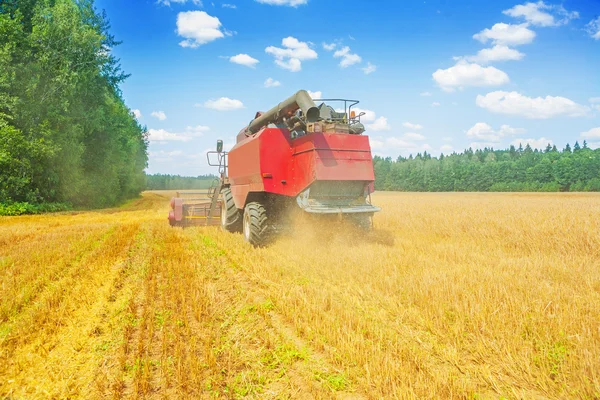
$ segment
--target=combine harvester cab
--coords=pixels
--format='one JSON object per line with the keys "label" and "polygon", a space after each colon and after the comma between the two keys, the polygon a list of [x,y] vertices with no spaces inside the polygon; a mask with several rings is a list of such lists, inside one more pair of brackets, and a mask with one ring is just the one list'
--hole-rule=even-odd
{"label": "combine harvester cab", "polygon": [[[370,197],[374,187],[374,173],[369,138],[362,133],[366,130],[360,120],[363,113],[357,114],[352,109],[359,101],[343,99],[323,99],[318,107],[306,91],[301,90],[269,111],[257,114],[250,124],[238,133],[236,144],[229,153],[222,152],[222,140],[217,143],[217,151],[208,153],[210,165],[219,166],[221,177],[213,192],[213,203],[217,202],[218,194],[222,195],[220,214],[222,227],[231,232],[242,232],[246,240],[256,246],[267,245],[280,229],[290,208],[298,208],[307,213],[322,215],[337,215],[350,220],[365,231],[372,227],[372,215],[380,209],[371,204]],[[216,209],[208,214],[210,221],[215,214]],[[210,158],[216,154],[218,162]],[[340,106],[337,110],[330,103]]]}

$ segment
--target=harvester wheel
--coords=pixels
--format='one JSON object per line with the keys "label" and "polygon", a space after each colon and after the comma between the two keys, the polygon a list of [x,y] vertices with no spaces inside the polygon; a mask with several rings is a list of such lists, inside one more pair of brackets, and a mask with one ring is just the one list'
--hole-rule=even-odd
{"label": "harvester wheel", "polygon": [[242,220],[240,211],[236,208],[230,188],[224,188],[222,192],[223,196],[223,201],[221,207],[221,225],[224,230],[234,233],[242,231]]}
{"label": "harvester wheel", "polygon": [[267,213],[265,208],[261,203],[255,202],[250,202],[245,206],[243,221],[243,233],[246,240],[254,246],[263,246],[269,243],[272,236],[271,228],[268,223]]}

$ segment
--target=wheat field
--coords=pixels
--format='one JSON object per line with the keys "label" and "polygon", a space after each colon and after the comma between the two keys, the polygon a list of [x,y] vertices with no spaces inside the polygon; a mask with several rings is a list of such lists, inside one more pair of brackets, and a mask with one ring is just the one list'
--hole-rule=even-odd
{"label": "wheat field", "polygon": [[375,231],[365,235],[345,225],[298,220],[293,233],[282,236],[271,247],[255,249],[244,242],[241,235],[225,233],[218,228],[170,228],[166,219],[170,192],[146,192],[143,197],[117,209],[48,215],[0,218],[0,397],[13,399],[58,398],[317,398],[600,399],[600,196],[593,194],[446,194],[376,193],[372,201],[384,210],[375,217]]}

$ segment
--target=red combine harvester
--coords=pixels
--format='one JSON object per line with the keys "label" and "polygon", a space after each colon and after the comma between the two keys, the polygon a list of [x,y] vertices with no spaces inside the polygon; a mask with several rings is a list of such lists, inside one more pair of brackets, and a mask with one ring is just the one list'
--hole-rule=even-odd
{"label": "red combine harvester", "polygon": [[[203,202],[186,201],[184,197],[172,198],[169,220],[171,224],[185,226],[201,220],[207,225],[214,224],[216,213],[220,208],[220,222],[223,228],[231,232],[242,232],[246,240],[256,246],[265,245],[281,230],[290,209],[297,208],[312,214],[340,215],[366,230],[372,228],[372,215],[380,209],[371,204],[370,195],[373,191],[374,173],[369,140],[363,133],[365,129],[359,118],[365,113],[356,114],[352,109],[359,101],[342,99],[323,99],[318,107],[306,91],[302,90],[265,113],[258,112],[250,124],[239,132],[236,144],[229,153],[223,151],[222,141],[217,141],[217,150],[207,154],[209,165],[219,167],[220,178],[207,193],[213,199]],[[338,110],[324,102],[341,104]]]}

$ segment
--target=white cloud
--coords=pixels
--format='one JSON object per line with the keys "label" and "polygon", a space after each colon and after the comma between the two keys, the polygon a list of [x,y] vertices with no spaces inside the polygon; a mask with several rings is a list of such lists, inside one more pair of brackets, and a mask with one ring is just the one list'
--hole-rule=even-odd
{"label": "white cloud", "polygon": [[591,99],[590,97],[588,101],[591,103],[600,103],[600,97],[592,97]]}
{"label": "white cloud", "polygon": [[[372,122],[376,120],[376,113],[373,111],[365,109],[362,109],[358,107],[353,107],[351,111],[355,111],[357,116],[361,114],[361,113],[365,113],[360,118],[362,123],[367,122]],[[343,112],[343,110],[335,110],[338,112]]]}
{"label": "white cloud", "polygon": [[581,137],[584,138],[600,138],[600,127],[596,127],[598,128],[593,128],[587,131],[583,132],[581,132]]}
{"label": "white cloud", "polygon": [[430,92],[423,92],[419,94],[421,95],[419,96],[428,97],[432,95]]}
{"label": "white cloud", "polygon": [[452,146],[448,144],[444,144],[446,145],[442,145],[440,148],[441,151],[445,151],[448,152],[453,150],[453,146]]}
{"label": "white cloud", "polygon": [[[204,102],[203,107],[212,109],[220,111],[225,111],[236,110],[246,108],[240,100],[232,99],[226,97],[222,97],[215,100],[212,99]],[[201,106],[197,104],[196,106]]]}
{"label": "white cloud", "polygon": [[328,51],[330,51],[334,50],[337,45],[335,42],[333,43],[322,43],[323,48]]}
{"label": "white cloud", "polygon": [[373,63],[368,62],[366,67],[362,68],[361,68],[366,75],[370,74],[376,71],[377,68],[376,65],[371,64]]}
{"label": "white cloud", "polygon": [[589,107],[583,106],[574,102],[570,99],[558,96],[550,96],[533,98],[525,96],[517,92],[494,91],[489,93],[484,96],[478,95],[476,99],[477,106],[484,108],[492,112],[503,114],[519,116],[534,119],[545,119],[560,116],[567,116],[574,117],[586,115],[589,111]]}
{"label": "white cloud", "polygon": [[468,148],[475,150],[479,149],[482,150],[486,148],[493,148],[498,143],[484,142],[473,142],[469,144]]}
{"label": "white cloud", "polygon": [[308,90],[308,93],[312,99],[319,99],[323,97],[321,91],[315,91],[315,92]]}
{"label": "white cloud", "polygon": [[438,102],[432,102],[431,106],[434,107],[438,107],[442,105]]}
{"label": "white cloud", "polygon": [[500,45],[513,46],[527,44],[532,42],[536,35],[535,32],[527,28],[528,24],[521,24],[517,25],[501,23],[497,23],[493,25],[491,29],[485,29],[473,36],[473,38],[483,43],[490,41],[495,45]]}
{"label": "white cloud", "polygon": [[453,141],[453,138],[448,136],[444,137],[441,139],[444,141],[450,142],[448,141]]}
{"label": "white cloud", "polygon": [[528,138],[524,139],[520,138],[515,140],[510,143],[517,147],[521,145],[525,148],[528,143],[532,149],[544,149],[549,143],[551,146],[554,144],[552,140],[543,137],[539,139]]}
{"label": "white cloud", "polygon": [[383,117],[378,117],[372,124],[368,124],[366,125],[367,129],[374,131],[379,131],[390,130],[391,128],[387,121],[387,118],[382,116]]}
{"label": "white cloud", "polygon": [[302,42],[295,38],[290,36],[282,40],[283,49],[274,46],[270,46],[265,49],[265,52],[274,56],[275,58],[275,63],[282,68],[290,70],[292,72],[297,72],[301,70],[301,62],[304,61],[318,58],[318,54],[312,49],[310,47],[308,43]]}
{"label": "white cloud", "polygon": [[167,118],[166,114],[162,111],[153,111],[150,115],[162,121],[166,120]]}
{"label": "white cloud", "polygon": [[164,129],[148,129],[149,141],[153,142],[164,143],[171,141],[179,141],[186,142],[191,140],[195,137],[199,137],[203,135],[203,133],[209,131],[210,129],[208,126],[199,125],[195,126],[187,126],[184,132],[171,132]]}
{"label": "white cloud", "polygon": [[268,88],[273,87],[277,87],[281,85],[281,83],[280,82],[269,77],[269,78],[266,79],[264,83],[264,87]]}
{"label": "white cloud", "polygon": [[252,57],[247,54],[238,54],[229,58],[230,62],[245,66],[252,68],[255,68],[256,64],[260,61]]}
{"label": "white cloud", "polygon": [[183,4],[189,1],[194,4],[200,6],[202,6],[202,1],[200,0],[158,0],[158,4],[162,4],[170,7],[171,3]]}
{"label": "white cloud", "polygon": [[222,4],[223,9],[224,8],[237,9],[237,6],[235,4],[231,4],[226,3]]}
{"label": "white cloud", "polygon": [[467,137],[468,137],[489,142],[499,142],[502,138],[506,136],[510,136],[514,135],[518,133],[525,133],[527,130],[520,128],[514,128],[507,125],[502,125],[498,131],[494,130],[491,126],[486,123],[478,122],[466,132]]}
{"label": "white cloud", "polygon": [[299,5],[303,5],[308,3],[308,0],[255,0],[259,3],[281,6],[289,6],[296,7]]}
{"label": "white cloud", "polygon": [[425,136],[421,134],[412,132],[408,132],[404,134],[403,133],[403,138],[410,140],[414,140],[418,141],[425,140]]}
{"label": "white cloud", "polygon": [[[542,1],[538,1],[537,3],[529,2],[521,5],[517,5],[507,10],[502,11],[504,14],[515,18],[522,17],[529,23],[536,26],[546,27],[563,25],[568,23],[572,19],[578,18],[579,16],[578,12],[569,12],[562,6],[547,5]],[[555,18],[556,17],[549,12],[554,12],[559,19]]]}
{"label": "white cloud", "polygon": [[591,37],[597,40],[600,40],[600,16],[595,19],[591,20],[586,26],[586,30],[587,30]]}
{"label": "white cloud", "polygon": [[196,48],[202,45],[225,36],[225,33],[221,29],[221,23],[217,17],[213,17],[203,11],[190,11],[188,12],[179,12],[177,19],[177,31],[178,35],[186,39],[178,43],[183,47]]}
{"label": "white cloud", "polygon": [[140,119],[143,117],[141,111],[138,109],[135,109],[131,110],[131,111],[135,117],[135,118],[139,120]]}
{"label": "white cloud", "polygon": [[443,90],[451,92],[458,88],[460,89],[466,86],[495,86],[505,84],[509,82],[509,78],[506,73],[492,66],[483,67],[478,64],[470,63],[463,61],[458,61],[454,66],[447,69],[439,69],[432,74],[433,78]]}
{"label": "white cloud", "polygon": [[178,141],[182,141],[186,142],[192,139],[192,137],[181,134],[169,132],[164,129],[148,129],[148,140],[152,142],[157,142]]}
{"label": "white cloud", "polygon": [[359,63],[363,60],[359,55],[350,52],[350,47],[346,46],[341,49],[334,52],[333,56],[336,58],[341,58],[339,65],[340,67],[345,68],[354,64]]}
{"label": "white cloud", "polygon": [[402,125],[407,128],[415,130],[420,130],[424,127],[423,126],[419,124],[415,124],[408,122],[404,122]]}
{"label": "white cloud", "polygon": [[474,56],[459,57],[455,59],[463,59],[469,62],[484,64],[488,64],[492,62],[501,61],[508,61],[512,60],[517,61],[522,59],[525,55],[517,50],[508,47],[504,45],[496,45],[494,47],[481,50]]}

